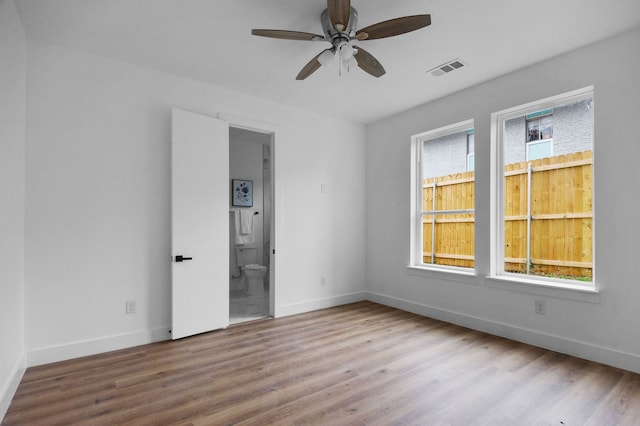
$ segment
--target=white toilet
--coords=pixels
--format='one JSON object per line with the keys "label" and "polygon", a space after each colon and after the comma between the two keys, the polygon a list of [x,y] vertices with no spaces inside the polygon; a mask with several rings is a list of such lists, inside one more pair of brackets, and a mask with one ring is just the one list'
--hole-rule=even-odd
{"label": "white toilet", "polygon": [[248,281],[247,289],[247,293],[252,296],[261,297],[265,297],[264,284],[264,277],[267,270],[266,266],[257,264],[257,247],[242,246],[236,248],[237,265],[238,265]]}

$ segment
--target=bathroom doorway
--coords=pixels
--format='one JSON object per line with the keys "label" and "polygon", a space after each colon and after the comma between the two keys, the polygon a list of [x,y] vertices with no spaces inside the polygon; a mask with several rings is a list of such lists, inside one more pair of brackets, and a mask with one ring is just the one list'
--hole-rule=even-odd
{"label": "bathroom doorway", "polygon": [[231,193],[229,222],[229,323],[232,324],[266,318],[272,314],[273,287],[271,282],[273,275],[271,257],[273,253],[272,243],[273,229],[273,169],[272,164],[273,134],[255,131],[231,125],[229,129],[229,178]]}

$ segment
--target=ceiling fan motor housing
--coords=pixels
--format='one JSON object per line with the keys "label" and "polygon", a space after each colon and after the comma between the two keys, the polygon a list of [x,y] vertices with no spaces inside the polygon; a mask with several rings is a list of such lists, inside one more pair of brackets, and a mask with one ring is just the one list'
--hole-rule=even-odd
{"label": "ceiling fan motor housing", "polygon": [[328,9],[324,10],[321,15],[321,23],[326,40],[332,43],[334,49],[337,49],[338,45],[351,42],[351,37],[355,35],[355,29],[357,28],[358,14],[357,10],[351,6],[349,20],[345,27],[341,31],[334,27],[331,22]]}

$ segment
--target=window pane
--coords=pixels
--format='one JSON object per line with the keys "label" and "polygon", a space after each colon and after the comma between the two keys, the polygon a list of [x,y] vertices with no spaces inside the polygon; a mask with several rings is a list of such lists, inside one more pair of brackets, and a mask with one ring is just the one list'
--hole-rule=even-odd
{"label": "window pane", "polygon": [[[553,103],[553,113],[530,119],[525,115],[504,121],[503,136],[503,156],[504,178],[502,190],[504,222],[503,226],[504,272],[582,281],[591,281],[593,274],[593,239],[592,230],[593,194],[592,190],[593,100],[589,98],[559,106]],[[531,142],[522,143],[523,132]]]}
{"label": "window pane", "polygon": [[553,137],[553,119],[551,115],[540,118],[540,139],[549,139]]}
{"label": "window pane", "polygon": [[540,133],[539,128],[540,120],[538,119],[533,119],[535,120],[531,120],[527,121],[527,142],[539,140],[540,138]]}
{"label": "window pane", "polygon": [[553,137],[553,115],[546,115],[546,116],[527,119],[526,123],[527,123],[526,141],[528,142],[540,140],[549,139]]}
{"label": "window pane", "polygon": [[419,214],[422,219],[420,233],[421,244],[420,263],[470,268],[474,267],[474,172],[467,170],[470,164],[473,171],[473,154],[468,155],[469,147],[473,148],[473,135],[468,128],[428,139],[424,139],[421,144],[422,182],[421,206],[422,210]]}
{"label": "window pane", "polygon": [[538,159],[550,157],[552,156],[552,143],[551,139],[546,141],[531,143],[527,143],[527,160],[532,161]]}

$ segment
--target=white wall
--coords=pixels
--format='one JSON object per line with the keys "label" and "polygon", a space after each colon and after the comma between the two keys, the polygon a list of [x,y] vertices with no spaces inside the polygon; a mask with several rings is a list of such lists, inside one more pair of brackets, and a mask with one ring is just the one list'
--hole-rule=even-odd
{"label": "white wall", "polygon": [[[29,43],[27,71],[27,115],[29,122],[26,159],[27,174],[26,205],[26,343],[30,365],[168,338],[170,313],[170,119],[172,107],[215,116],[220,113],[268,123],[279,129],[275,140],[277,269],[276,315],[284,315],[364,298],[364,150],[365,127],[215,87],[44,44]],[[137,300],[137,314],[124,315],[126,299]],[[327,288],[320,287],[320,274],[327,274],[331,279]],[[329,193],[320,194],[320,183],[328,183]]]}
{"label": "white wall", "polygon": [[[367,284],[370,299],[482,330],[640,372],[640,284],[638,280],[638,246],[640,231],[637,220],[640,203],[637,193],[640,182],[640,146],[636,122],[640,112],[640,55],[640,29],[619,36],[513,73],[389,118],[367,128]],[[494,286],[483,279],[489,272],[490,116],[493,112],[584,87],[595,85],[595,254],[596,282],[602,293],[588,302],[572,300],[564,293],[541,293],[531,288],[515,291]],[[475,119],[476,197],[476,260],[478,277],[467,279],[452,275],[435,273],[418,276],[408,273],[410,217],[410,136],[468,119]],[[534,299],[543,297],[548,302],[545,316],[534,314]]]}
{"label": "white wall", "polygon": [[24,214],[25,180],[25,113],[26,45],[24,32],[16,11],[13,1],[4,0],[0,2],[0,419],[2,419],[25,368],[24,317]]}

